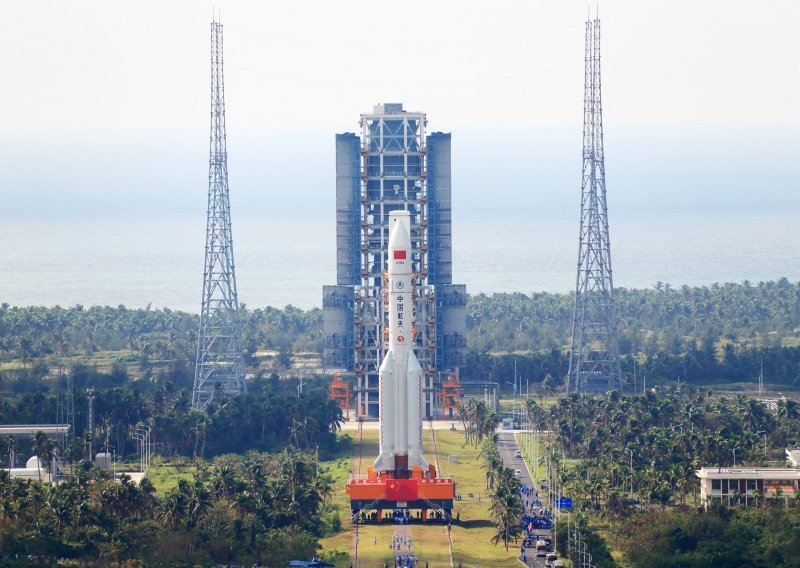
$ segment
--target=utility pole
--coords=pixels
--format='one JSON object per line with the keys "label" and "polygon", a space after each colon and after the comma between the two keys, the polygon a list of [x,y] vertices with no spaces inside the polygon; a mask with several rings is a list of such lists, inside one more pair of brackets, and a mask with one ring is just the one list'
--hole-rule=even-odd
{"label": "utility pole", "polygon": [[538,489],[539,486],[540,488],[538,471],[539,461],[539,448],[538,439],[539,419],[537,414],[534,420],[534,437],[533,441],[534,445],[534,483]]}
{"label": "utility pole", "polygon": [[570,361],[568,376],[567,392],[604,393],[611,390],[622,390],[621,369],[619,359],[607,209],[604,160],[600,60],[600,19],[586,21],[583,151],[580,233]]}
{"label": "utility pole", "polygon": [[633,450],[629,448],[627,450],[630,454],[630,460],[631,482],[631,491],[630,493],[632,499],[633,497],[633,481],[634,477],[633,462]]}
{"label": "utility pole", "polygon": [[232,240],[228,177],[224,91],[223,46],[223,25],[217,22],[211,22],[211,120],[208,203],[203,291],[192,406],[197,410],[204,410],[210,402],[220,395],[234,396],[246,391],[244,371],[241,349],[241,327]]}
{"label": "utility pole", "polygon": [[94,437],[94,408],[93,410],[94,393],[93,388],[89,388],[87,392],[88,394],[88,419],[89,441],[89,461],[92,462],[94,461],[93,447]]}
{"label": "utility pole", "polygon": [[518,396],[517,379],[517,362],[515,358],[514,360],[514,396],[515,400],[516,400]]}
{"label": "utility pole", "polygon": [[530,417],[527,405],[527,403],[524,407],[525,427],[524,431],[526,436],[523,439],[523,443],[522,450],[524,454],[524,458],[530,463],[530,455],[529,451],[530,441],[530,432],[531,426],[530,421]]}

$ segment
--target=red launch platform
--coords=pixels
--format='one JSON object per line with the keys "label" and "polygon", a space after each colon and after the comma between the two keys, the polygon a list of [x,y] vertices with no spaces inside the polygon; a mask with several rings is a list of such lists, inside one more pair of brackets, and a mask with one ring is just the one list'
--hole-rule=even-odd
{"label": "red launch platform", "polygon": [[[428,510],[443,510],[449,520],[455,498],[455,483],[453,477],[438,477],[435,466],[431,464],[426,472],[420,467],[412,467],[410,471],[399,470],[397,478],[393,472],[377,472],[370,466],[366,477],[351,476],[346,485],[346,492],[350,498],[352,514],[374,510],[378,512],[377,518],[381,519],[381,510],[409,509],[420,510],[422,520],[426,520]],[[411,474],[406,478],[402,478],[404,474]]]}

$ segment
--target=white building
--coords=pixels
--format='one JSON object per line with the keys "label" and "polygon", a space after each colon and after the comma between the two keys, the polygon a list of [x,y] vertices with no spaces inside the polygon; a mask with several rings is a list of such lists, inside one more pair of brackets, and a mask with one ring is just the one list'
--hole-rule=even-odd
{"label": "white building", "polygon": [[792,468],[796,468],[800,467],[800,447],[795,447],[791,449],[786,449],[787,459]]}
{"label": "white building", "polygon": [[800,469],[788,468],[703,468],[695,472],[700,480],[700,490],[701,500],[706,506],[714,500],[718,500],[728,505],[739,504],[750,505],[763,498],[772,499],[781,499],[786,503],[791,499],[796,499],[800,488]]}
{"label": "white building", "polygon": [[41,481],[45,483],[52,483],[55,478],[56,468],[56,460],[53,460],[53,466],[52,470],[41,460],[37,456],[29,458],[24,468],[12,468],[8,470],[12,478],[18,478],[33,481]]}

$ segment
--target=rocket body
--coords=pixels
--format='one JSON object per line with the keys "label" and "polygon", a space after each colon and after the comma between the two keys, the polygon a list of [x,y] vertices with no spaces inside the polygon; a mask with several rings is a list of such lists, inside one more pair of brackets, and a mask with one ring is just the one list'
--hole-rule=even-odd
{"label": "rocket body", "polygon": [[376,471],[410,471],[412,467],[419,466],[426,470],[429,466],[422,454],[423,372],[413,350],[414,340],[412,328],[414,324],[414,310],[412,288],[412,253],[410,235],[410,215],[408,211],[390,212],[390,224],[388,254],[388,308],[389,329],[387,351],[379,370],[379,387],[380,453],[374,464]]}

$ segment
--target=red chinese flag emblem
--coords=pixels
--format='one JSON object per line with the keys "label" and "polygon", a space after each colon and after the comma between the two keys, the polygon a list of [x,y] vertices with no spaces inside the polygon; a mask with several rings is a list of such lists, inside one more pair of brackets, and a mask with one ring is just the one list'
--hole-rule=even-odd
{"label": "red chinese flag emblem", "polygon": [[386,492],[386,499],[392,501],[413,501],[417,499],[418,495],[418,491],[417,480],[413,479],[404,479],[396,480],[392,479],[387,481]]}
{"label": "red chinese flag emblem", "polygon": [[393,255],[394,260],[405,260],[406,258],[406,250],[395,250],[394,253],[394,257]]}

